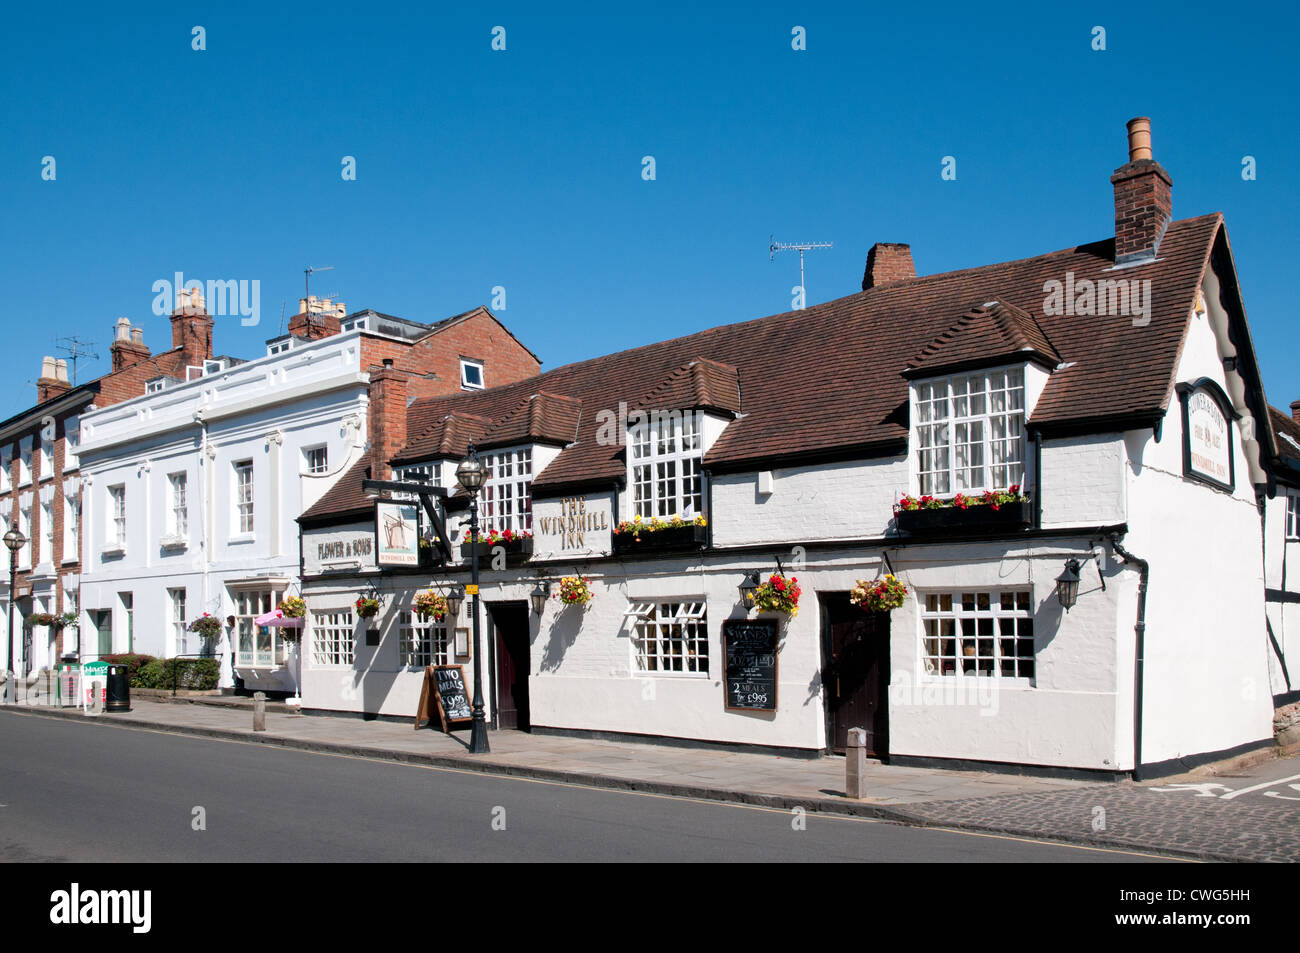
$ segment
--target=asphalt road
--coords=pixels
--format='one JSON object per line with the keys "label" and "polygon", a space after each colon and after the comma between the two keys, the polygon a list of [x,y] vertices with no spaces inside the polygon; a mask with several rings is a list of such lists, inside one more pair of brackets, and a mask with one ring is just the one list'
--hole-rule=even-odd
{"label": "asphalt road", "polygon": [[612,791],[335,756],[0,712],[0,861],[472,862],[477,861],[555,862],[574,861],[682,862],[701,861],[825,862],[829,861],[1126,862],[1158,859],[1140,853],[1058,845],[1013,838],[914,828],[841,816],[808,814],[800,830],[791,812]]}

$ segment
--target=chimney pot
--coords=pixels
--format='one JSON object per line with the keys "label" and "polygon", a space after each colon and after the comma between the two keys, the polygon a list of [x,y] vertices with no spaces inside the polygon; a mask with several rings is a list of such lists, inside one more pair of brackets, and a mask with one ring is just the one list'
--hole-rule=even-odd
{"label": "chimney pot", "polygon": [[67,359],[59,359],[55,361],[56,378],[63,382],[69,382]]}
{"label": "chimney pot", "polygon": [[55,379],[56,375],[56,370],[55,359],[49,355],[42,358],[42,368],[40,376],[43,379]]}
{"label": "chimney pot", "polygon": [[392,368],[394,365],[394,360],[391,358],[383,358],[382,363],[383,367],[388,368]]}
{"label": "chimney pot", "polygon": [[131,329],[130,339],[133,344],[143,344],[143,329],[136,327]]}
{"label": "chimney pot", "polygon": [[1150,117],[1137,117],[1127,122],[1129,154],[1129,161],[1149,160],[1153,158],[1151,143]]}
{"label": "chimney pot", "polygon": [[1114,192],[1115,240],[1115,262],[1122,264],[1154,259],[1158,253],[1159,245],[1172,218],[1172,181],[1167,171],[1152,157],[1149,117],[1136,117],[1127,123],[1129,146],[1129,162],[1117,169],[1110,177]]}
{"label": "chimney pot", "polygon": [[1292,419],[1300,423],[1300,400],[1290,402],[1290,407]]}
{"label": "chimney pot", "polygon": [[115,339],[118,341],[128,341],[130,338],[130,320],[126,317],[119,317],[116,322],[116,332]]}

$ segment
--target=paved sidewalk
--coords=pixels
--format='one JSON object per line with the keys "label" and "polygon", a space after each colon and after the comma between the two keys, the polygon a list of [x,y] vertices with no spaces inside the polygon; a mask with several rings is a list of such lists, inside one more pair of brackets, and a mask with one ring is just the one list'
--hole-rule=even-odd
{"label": "paved sidewalk", "polygon": [[335,753],[560,781],[775,806],[892,817],[894,812],[881,809],[920,802],[1061,791],[1099,783],[1004,774],[915,768],[868,763],[869,798],[859,801],[846,799],[843,758],[804,759],[740,752],[498,731],[490,732],[491,755],[469,755],[467,749],[469,730],[447,735],[435,729],[414,730],[411,723],[267,712],[265,732],[253,732],[250,707],[132,699],[132,712],[88,716],[72,709],[26,708],[19,710],[46,717],[68,718],[105,726],[115,725],[147,728]]}
{"label": "paved sidewalk", "polygon": [[1300,760],[1276,760],[1219,774],[1204,768],[1186,776],[1141,783],[1068,780],[868,763],[868,798],[858,801],[844,797],[844,760],[787,758],[773,755],[528,734],[515,731],[492,731],[490,755],[470,756],[467,751],[468,730],[449,735],[400,723],[267,711],[267,732],[252,732],[250,707],[244,702],[133,701],[133,712],[88,716],[73,710],[30,707],[0,710],[112,726],[158,730],[337,754],[644,792],[877,817],[906,824],[983,831],[1219,861],[1300,861],[1300,785],[1285,783],[1300,780]]}

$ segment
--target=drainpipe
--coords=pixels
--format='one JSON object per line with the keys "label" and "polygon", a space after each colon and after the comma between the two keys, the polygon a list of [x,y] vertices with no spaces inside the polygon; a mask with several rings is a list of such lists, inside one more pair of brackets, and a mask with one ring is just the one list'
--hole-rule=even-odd
{"label": "drainpipe", "polygon": [[1112,534],[1109,541],[1124,563],[1136,566],[1139,571],[1138,605],[1135,628],[1134,705],[1134,762],[1133,777],[1135,781],[1142,780],[1142,726],[1143,704],[1145,622],[1146,602],[1149,574],[1149,562],[1133,555],[1121,547],[1119,534]]}

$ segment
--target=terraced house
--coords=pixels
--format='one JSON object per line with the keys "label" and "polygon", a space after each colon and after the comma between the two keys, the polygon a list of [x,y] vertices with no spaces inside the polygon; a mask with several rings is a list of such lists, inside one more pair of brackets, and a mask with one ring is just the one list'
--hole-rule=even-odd
{"label": "terraced house", "polygon": [[[413,400],[407,374],[381,370],[384,430],[357,464],[301,516],[306,707],[409,718],[416,709],[425,665],[485,662],[489,715],[501,727],[751,747],[812,756],[843,747],[849,727],[866,727],[870,750],[893,761],[991,762],[1100,773],[1153,773],[1270,742],[1270,670],[1297,663],[1268,632],[1259,531],[1279,457],[1222,216],[1173,219],[1171,177],[1152,156],[1147,121],[1129,125],[1129,160],[1112,174],[1115,235],[1023,260],[918,277],[908,245],[879,243],[870,250],[860,294],[577,363],[498,387]],[[373,481],[395,477],[437,486],[453,549],[444,566],[431,555],[404,568],[379,567],[364,541],[377,538]],[[439,619],[415,612],[417,593],[466,583],[470,558],[480,558],[487,627],[476,647],[467,614]],[[469,499],[453,473],[472,446],[488,473],[478,499],[485,529],[503,534],[487,552],[461,545]],[[573,603],[558,601],[562,579],[587,580]],[[380,599],[375,619],[356,618],[358,596]]]}

